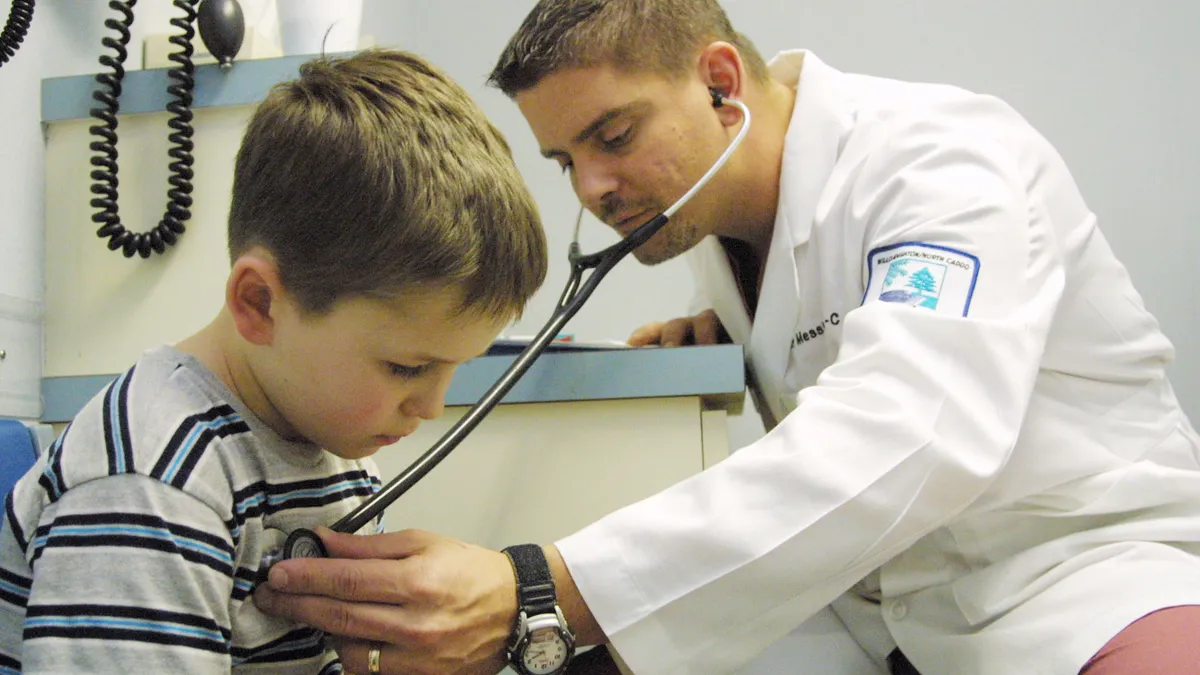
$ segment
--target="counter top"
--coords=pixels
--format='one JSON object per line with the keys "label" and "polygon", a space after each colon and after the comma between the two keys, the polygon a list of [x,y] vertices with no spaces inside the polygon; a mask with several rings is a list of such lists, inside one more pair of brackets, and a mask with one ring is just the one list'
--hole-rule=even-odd
{"label": "counter top", "polygon": [[[684,396],[700,396],[707,407],[740,412],[745,384],[743,349],[740,345],[713,345],[696,347],[561,351],[546,352],[539,357],[524,376],[502,400],[502,404],[563,401]],[[44,405],[43,423],[69,422],[85,403],[116,378],[117,374],[42,378],[42,393]],[[503,373],[517,356],[506,354],[479,357],[460,366],[447,392],[446,403],[449,407],[473,405]]]}

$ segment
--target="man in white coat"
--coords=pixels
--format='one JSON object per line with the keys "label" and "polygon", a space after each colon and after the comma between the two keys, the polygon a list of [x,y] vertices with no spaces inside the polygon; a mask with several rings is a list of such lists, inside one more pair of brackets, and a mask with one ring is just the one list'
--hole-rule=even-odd
{"label": "man in white coat", "polygon": [[[708,308],[694,317],[648,327],[633,336],[634,343],[735,342],[745,344],[761,410],[774,422],[765,437],[701,474],[544,548],[563,615],[581,645],[608,641],[636,673],[733,673],[830,603],[870,655],[893,672],[944,675],[1200,673],[1200,440],[1178,405],[1164,371],[1174,352],[1104,239],[1061,158],[1049,143],[1002,101],[947,86],[914,84],[841,73],[804,51],[785,52],[766,64],[713,0],[541,0],[505,49],[491,79],[520,106],[545,156],[561,164],[584,206],[625,236],[692,187],[745,122],[742,112],[722,99],[740,99],[753,113],[747,138],[712,182],[634,255],[649,265],[687,253]],[[409,531],[365,542],[327,536],[335,554],[395,559],[392,564],[296,560],[280,565],[258,600],[272,611],[382,643],[343,642],[347,667],[367,673],[368,653],[384,672],[485,672],[501,664],[518,609],[513,571],[504,555]],[[552,659],[517,670],[556,674],[562,665]]]}

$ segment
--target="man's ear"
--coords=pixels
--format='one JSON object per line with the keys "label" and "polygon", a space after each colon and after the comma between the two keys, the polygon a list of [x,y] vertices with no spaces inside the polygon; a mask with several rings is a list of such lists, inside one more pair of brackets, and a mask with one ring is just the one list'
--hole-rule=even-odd
{"label": "man's ear", "polygon": [[[697,62],[700,78],[706,88],[720,93],[723,97],[742,100],[745,93],[746,74],[740,53],[732,43],[717,41],[706,46],[701,52]],[[731,125],[740,122],[742,117],[740,111],[730,105],[718,109],[724,124]]]}
{"label": "man's ear", "polygon": [[283,298],[283,290],[277,265],[272,256],[261,251],[253,250],[242,255],[233,263],[226,289],[226,305],[232,316],[238,333],[250,343],[261,346],[273,343],[279,304]]}

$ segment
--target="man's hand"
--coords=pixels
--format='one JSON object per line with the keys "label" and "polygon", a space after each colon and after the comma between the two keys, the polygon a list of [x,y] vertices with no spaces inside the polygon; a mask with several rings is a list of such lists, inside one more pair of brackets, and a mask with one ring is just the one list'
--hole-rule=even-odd
{"label": "man's hand", "polygon": [[660,345],[666,347],[715,344],[729,341],[725,331],[714,311],[710,309],[694,316],[678,318],[667,322],[657,322],[643,326],[632,333],[627,342],[632,346]]}
{"label": "man's hand", "polygon": [[367,655],[372,643],[381,643],[381,673],[432,674],[495,674],[505,666],[504,650],[517,616],[516,585],[512,568],[505,554],[430,533],[411,530],[372,536],[344,535],[322,528],[318,531],[331,557],[327,559],[297,559],[282,561],[272,566],[267,583],[255,591],[255,602],[263,611],[313,626],[336,636],[335,643],[347,672],[367,673]]}

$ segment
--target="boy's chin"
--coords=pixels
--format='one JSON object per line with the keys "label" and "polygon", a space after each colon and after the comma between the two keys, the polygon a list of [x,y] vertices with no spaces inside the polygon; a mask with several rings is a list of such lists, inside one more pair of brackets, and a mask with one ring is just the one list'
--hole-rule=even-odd
{"label": "boy's chin", "polygon": [[343,459],[350,460],[357,460],[370,457],[377,453],[383,446],[382,442],[377,444],[357,447],[326,448],[326,451]]}

